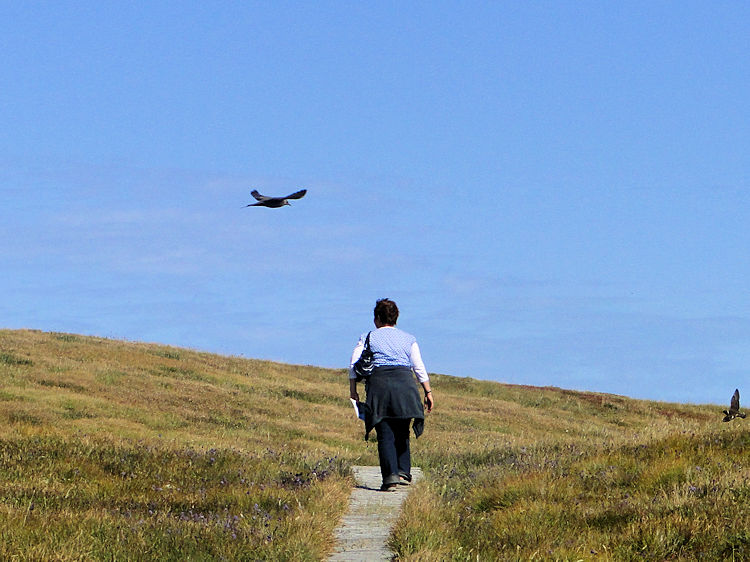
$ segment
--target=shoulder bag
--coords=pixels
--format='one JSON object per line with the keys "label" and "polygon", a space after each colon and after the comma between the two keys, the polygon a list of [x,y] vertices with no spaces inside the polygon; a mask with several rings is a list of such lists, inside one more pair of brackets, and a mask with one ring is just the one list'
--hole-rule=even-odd
{"label": "shoulder bag", "polygon": [[374,355],[370,347],[370,333],[366,336],[365,345],[360,357],[354,364],[353,369],[356,376],[356,380],[359,382],[367,378],[371,375],[374,368],[373,355]]}

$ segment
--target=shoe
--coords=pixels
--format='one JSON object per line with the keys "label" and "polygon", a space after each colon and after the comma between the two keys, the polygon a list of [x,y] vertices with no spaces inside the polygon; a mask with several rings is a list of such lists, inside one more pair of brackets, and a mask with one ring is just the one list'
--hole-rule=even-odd
{"label": "shoe", "polygon": [[387,484],[385,483],[381,485],[380,491],[389,492],[396,491],[398,487],[399,483],[391,483]]}
{"label": "shoe", "polygon": [[399,484],[402,485],[410,485],[412,481],[412,477],[411,474],[403,473],[405,472],[400,472],[399,475]]}

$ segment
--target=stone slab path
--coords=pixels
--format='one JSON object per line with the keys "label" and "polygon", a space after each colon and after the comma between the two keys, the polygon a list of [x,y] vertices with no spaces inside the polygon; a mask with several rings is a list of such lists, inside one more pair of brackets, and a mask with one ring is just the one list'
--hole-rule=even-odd
{"label": "stone slab path", "polygon": [[[331,562],[349,561],[354,562],[389,561],[394,555],[386,545],[393,525],[398,517],[402,503],[410,490],[411,486],[399,486],[395,492],[380,492],[382,480],[379,466],[352,466],[357,485],[350,498],[349,510],[342,520],[335,532],[337,546],[329,560]],[[417,467],[412,467],[412,485],[422,477],[422,471]]]}

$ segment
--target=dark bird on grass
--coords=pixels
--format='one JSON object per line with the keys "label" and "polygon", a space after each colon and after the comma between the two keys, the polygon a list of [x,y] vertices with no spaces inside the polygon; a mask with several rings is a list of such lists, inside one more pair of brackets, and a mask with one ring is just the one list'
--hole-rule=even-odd
{"label": "dark bird on grass", "polygon": [[252,206],[263,206],[273,208],[279,208],[285,205],[290,205],[288,199],[300,199],[306,194],[307,190],[304,189],[283,197],[271,197],[262,195],[256,190],[252,190],[251,195],[258,201],[255,203],[247,205],[247,207]]}
{"label": "dark bird on grass", "polygon": [[740,390],[736,389],[731,399],[729,410],[722,410],[725,415],[723,419],[724,422],[728,422],[738,417],[744,419],[746,416],[746,414],[739,411],[739,391]]}

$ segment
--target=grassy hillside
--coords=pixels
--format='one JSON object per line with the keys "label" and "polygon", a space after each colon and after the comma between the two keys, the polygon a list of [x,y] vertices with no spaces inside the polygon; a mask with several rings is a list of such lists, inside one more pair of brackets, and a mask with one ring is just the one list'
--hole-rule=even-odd
{"label": "grassy hillside", "polygon": [[[169,347],[28,331],[0,331],[0,559],[319,560],[332,548],[332,530],[348,504],[350,464],[377,464],[376,444],[362,442],[362,427],[350,410],[346,372],[220,356]],[[721,424],[720,408],[636,401],[617,396],[515,386],[433,374],[437,407],[427,420],[425,434],[412,444],[414,460],[428,475],[411,494],[391,543],[403,560],[583,559],[587,560],[750,559],[750,424]]]}
{"label": "grassy hillside", "polygon": [[[367,453],[348,417],[350,407],[339,372],[217,356],[173,348],[59,334],[0,331],[0,559],[166,559],[170,560],[243,559],[316,560],[331,547],[331,532],[347,504],[350,485],[347,463]],[[374,461],[371,452],[364,462]]]}

